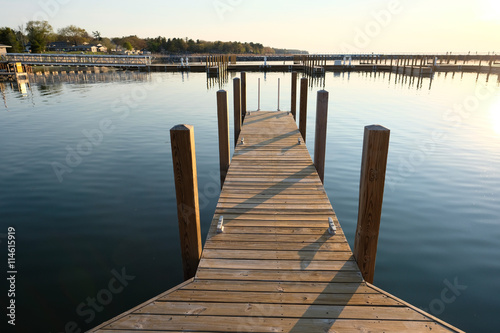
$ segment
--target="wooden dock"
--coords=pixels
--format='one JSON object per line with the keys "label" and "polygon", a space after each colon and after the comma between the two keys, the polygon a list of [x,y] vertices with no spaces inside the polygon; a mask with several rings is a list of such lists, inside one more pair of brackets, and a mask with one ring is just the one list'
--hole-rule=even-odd
{"label": "wooden dock", "polygon": [[[139,332],[383,332],[457,332],[461,331],[364,281],[307,149],[292,115],[285,112],[267,112],[259,111],[246,115],[236,148],[228,171],[195,277],[174,288],[91,330],[98,333]],[[337,230],[335,236],[329,233],[329,218],[333,219]],[[224,231],[217,234],[217,225],[221,215],[224,221]]]}

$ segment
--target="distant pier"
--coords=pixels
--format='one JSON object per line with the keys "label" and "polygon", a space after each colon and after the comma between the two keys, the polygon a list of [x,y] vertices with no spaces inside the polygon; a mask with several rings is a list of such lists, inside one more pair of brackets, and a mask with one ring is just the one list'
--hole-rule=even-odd
{"label": "distant pier", "polygon": [[496,55],[447,54],[429,55],[417,55],[397,54],[391,55],[377,54],[313,55],[263,56],[209,55],[158,57],[150,55],[129,56],[125,55],[85,55],[63,54],[15,54],[11,53],[5,55],[4,64],[18,62],[26,66],[65,66],[88,67],[108,67],[123,69],[156,72],[176,72],[180,71],[197,72],[205,72],[210,75],[217,75],[220,71],[231,72],[247,71],[252,72],[305,72],[310,74],[319,75],[333,71],[383,71],[401,73],[411,75],[429,75],[435,72],[470,72],[500,74],[500,56]]}

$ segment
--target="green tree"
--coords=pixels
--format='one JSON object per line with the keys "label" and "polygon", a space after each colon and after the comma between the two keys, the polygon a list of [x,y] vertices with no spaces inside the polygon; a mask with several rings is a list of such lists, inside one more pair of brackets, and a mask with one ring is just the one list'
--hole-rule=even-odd
{"label": "green tree", "polygon": [[86,30],[82,28],[77,27],[73,25],[69,25],[69,26],[62,28],[58,30],[58,39],[61,41],[69,41],[71,44],[76,45],[80,45],[86,42],[90,42],[91,38]]}
{"label": "green tree", "polygon": [[12,47],[7,49],[9,53],[18,53],[23,51],[23,47],[21,43],[17,38],[16,32],[10,28],[8,27],[3,27],[5,28],[0,28],[0,44],[8,45]]}
{"label": "green tree", "polygon": [[26,25],[26,30],[28,38],[31,44],[31,51],[35,53],[44,52],[46,45],[50,40],[52,36],[53,32],[52,26],[46,21],[29,21]]}
{"label": "green tree", "polygon": [[132,46],[133,48],[137,50],[141,50],[145,48],[147,48],[148,45],[146,40],[140,38],[134,35],[130,35],[132,36],[117,38],[113,38],[112,41],[117,45],[121,45],[123,46],[125,42],[129,42]]}
{"label": "green tree", "polygon": [[123,43],[123,47],[130,51],[134,49],[133,48],[132,44],[128,41],[127,41]]}
{"label": "green tree", "polygon": [[110,53],[112,49],[116,49],[117,46],[108,38],[106,37],[102,37],[100,41],[100,44],[106,47],[109,54]]}

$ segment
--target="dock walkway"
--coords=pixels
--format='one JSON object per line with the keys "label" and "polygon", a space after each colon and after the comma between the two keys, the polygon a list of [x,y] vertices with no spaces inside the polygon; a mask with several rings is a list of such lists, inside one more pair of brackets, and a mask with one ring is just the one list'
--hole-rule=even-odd
{"label": "dock walkway", "polygon": [[[246,116],[238,144],[229,169],[212,222],[197,273],[194,278],[95,328],[91,332],[108,333],[129,332],[342,332],[462,332],[455,328],[364,281],[305,145],[297,143],[300,135],[292,116],[284,112],[268,112],[258,111]],[[333,236],[328,232],[328,217],[332,217],[338,231]],[[216,234],[217,222],[222,214],[224,219],[224,233]]]}

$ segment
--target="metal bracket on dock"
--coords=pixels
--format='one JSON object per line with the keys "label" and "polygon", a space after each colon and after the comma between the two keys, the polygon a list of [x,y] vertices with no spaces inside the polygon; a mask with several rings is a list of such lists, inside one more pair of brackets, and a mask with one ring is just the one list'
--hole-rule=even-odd
{"label": "metal bracket on dock", "polygon": [[217,234],[223,233],[224,229],[223,222],[223,216],[220,216],[219,219],[217,226]]}
{"label": "metal bracket on dock", "polygon": [[329,223],[329,227],[328,230],[331,235],[335,235],[336,233],[337,228],[336,227],[334,223],[332,218],[330,216],[328,219]]}
{"label": "metal bracket on dock", "polygon": [[298,141],[298,145],[301,145],[301,139],[299,136]]}

